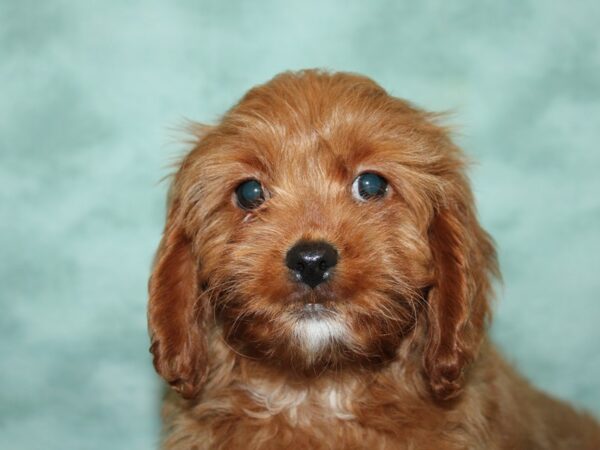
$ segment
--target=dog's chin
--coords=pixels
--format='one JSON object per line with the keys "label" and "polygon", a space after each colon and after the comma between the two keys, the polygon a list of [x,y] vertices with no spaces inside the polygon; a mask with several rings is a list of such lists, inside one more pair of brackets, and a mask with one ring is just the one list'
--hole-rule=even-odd
{"label": "dog's chin", "polygon": [[338,367],[341,361],[349,358],[352,341],[352,332],[346,317],[331,304],[305,302],[290,302],[276,314],[265,316],[260,313],[245,313],[245,320],[235,320],[241,314],[236,311],[222,310],[221,315],[224,337],[237,353],[265,363],[296,372],[308,374],[325,370],[332,365]]}
{"label": "dog's chin", "polygon": [[235,320],[239,313],[223,311],[222,324],[225,338],[237,354],[245,356],[280,371],[308,377],[319,376],[328,371],[353,370],[382,365],[393,359],[400,339],[389,331],[381,328],[381,320],[374,315],[368,314],[357,315],[350,309],[337,307],[336,299],[323,299],[311,303],[312,298],[304,298],[303,301],[290,302],[277,313],[269,315],[263,314],[257,308],[255,313],[245,313],[245,320]]}
{"label": "dog's chin", "polygon": [[291,320],[292,333],[295,346],[302,352],[309,361],[322,357],[326,353],[332,353],[338,350],[342,347],[348,347],[351,342],[351,333],[342,317],[336,312],[320,303],[308,303],[301,306],[293,316]]}

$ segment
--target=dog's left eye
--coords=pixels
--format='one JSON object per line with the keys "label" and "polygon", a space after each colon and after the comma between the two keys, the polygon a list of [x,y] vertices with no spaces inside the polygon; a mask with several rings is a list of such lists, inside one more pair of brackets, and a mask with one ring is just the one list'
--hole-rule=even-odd
{"label": "dog's left eye", "polygon": [[236,190],[237,204],[243,209],[249,210],[257,208],[260,205],[265,201],[264,191],[259,181],[253,179],[244,182],[239,185]]}
{"label": "dog's left eye", "polygon": [[365,172],[357,177],[354,181],[352,187],[352,193],[354,198],[362,202],[369,200],[383,197],[387,193],[388,184],[386,180],[377,174],[369,172]]}

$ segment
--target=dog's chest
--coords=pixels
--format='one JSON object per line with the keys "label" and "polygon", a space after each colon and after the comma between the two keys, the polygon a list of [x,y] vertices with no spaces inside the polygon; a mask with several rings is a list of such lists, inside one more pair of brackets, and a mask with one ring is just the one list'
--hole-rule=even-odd
{"label": "dog's chest", "polygon": [[329,419],[346,420],[351,420],[355,419],[352,406],[352,396],[350,392],[334,385],[318,388],[297,388],[284,385],[275,385],[267,383],[245,384],[244,389],[250,401],[249,407],[244,408],[244,412],[248,417],[266,419],[277,416],[284,418],[293,426],[302,425],[308,425],[314,421],[321,421]]}

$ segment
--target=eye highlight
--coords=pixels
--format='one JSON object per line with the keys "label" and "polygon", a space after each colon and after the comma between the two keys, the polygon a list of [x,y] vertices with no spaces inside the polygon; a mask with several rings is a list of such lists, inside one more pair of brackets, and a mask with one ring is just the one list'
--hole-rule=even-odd
{"label": "eye highlight", "polygon": [[386,180],[378,174],[370,172],[366,172],[359,175],[354,181],[352,185],[352,194],[355,199],[362,202],[383,197],[386,193],[388,189],[388,184]]}
{"label": "eye highlight", "polygon": [[235,193],[238,206],[243,209],[248,210],[254,209],[261,205],[265,200],[265,194],[261,184],[257,179],[252,179],[241,183],[236,189]]}

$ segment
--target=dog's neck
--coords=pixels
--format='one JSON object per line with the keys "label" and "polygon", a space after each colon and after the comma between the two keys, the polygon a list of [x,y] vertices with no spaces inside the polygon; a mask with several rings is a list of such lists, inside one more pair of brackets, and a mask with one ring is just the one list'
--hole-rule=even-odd
{"label": "dog's neck", "polygon": [[344,371],[328,371],[314,377],[300,377],[284,370],[273,370],[272,366],[242,356],[224,342],[221,336],[213,334],[212,351],[209,375],[196,408],[196,412],[203,410],[202,405],[212,405],[218,404],[231,411],[241,411],[249,417],[266,418],[277,415],[283,416],[291,425],[308,424],[312,420],[325,417],[347,420],[356,419],[356,410],[362,405],[384,404],[389,401],[389,392],[394,392],[395,405],[406,404],[413,408],[423,405],[430,405],[431,397],[421,373],[420,362],[410,350],[412,342],[398,348],[398,358],[385,366],[372,370],[363,366],[360,370]]}

